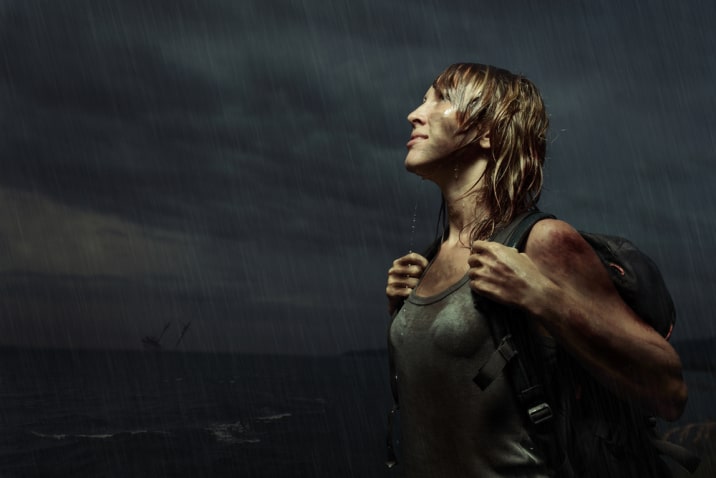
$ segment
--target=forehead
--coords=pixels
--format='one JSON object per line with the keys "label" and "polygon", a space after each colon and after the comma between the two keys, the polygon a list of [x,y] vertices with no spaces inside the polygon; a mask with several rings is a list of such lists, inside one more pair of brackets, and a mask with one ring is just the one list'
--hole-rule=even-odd
{"label": "forehead", "polygon": [[428,98],[432,95],[438,94],[434,86],[431,85],[426,91],[424,95],[424,98]]}

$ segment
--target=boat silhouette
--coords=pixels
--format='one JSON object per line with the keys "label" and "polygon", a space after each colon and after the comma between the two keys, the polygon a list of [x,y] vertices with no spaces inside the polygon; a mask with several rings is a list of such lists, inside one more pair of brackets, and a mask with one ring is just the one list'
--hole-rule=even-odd
{"label": "boat silhouette", "polygon": [[[162,341],[164,338],[168,329],[169,329],[172,323],[171,321],[165,324],[161,332],[158,336],[149,335],[144,337],[141,341],[145,349],[152,350],[159,350],[163,349]],[[175,344],[174,343],[174,348],[178,347],[182,341],[191,324],[191,321],[183,325],[179,336]]]}

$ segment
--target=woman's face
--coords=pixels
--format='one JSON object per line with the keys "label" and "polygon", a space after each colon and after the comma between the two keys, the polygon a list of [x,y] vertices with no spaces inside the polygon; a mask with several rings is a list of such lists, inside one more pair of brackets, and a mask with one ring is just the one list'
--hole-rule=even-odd
{"label": "woman's face", "polygon": [[422,104],[406,117],[413,127],[410,139],[406,145],[408,150],[405,160],[405,165],[408,170],[417,174],[433,169],[437,166],[446,166],[442,160],[449,157],[456,151],[467,143],[466,134],[458,131],[457,112],[451,103],[442,97],[438,91],[431,87],[427,92]]}

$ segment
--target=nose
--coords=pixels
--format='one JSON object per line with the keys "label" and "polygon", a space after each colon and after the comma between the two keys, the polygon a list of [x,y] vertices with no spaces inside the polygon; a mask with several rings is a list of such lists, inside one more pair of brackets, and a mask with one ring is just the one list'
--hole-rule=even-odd
{"label": "nose", "polygon": [[417,125],[421,125],[425,123],[424,115],[422,112],[422,105],[414,110],[408,114],[407,119],[413,126]]}

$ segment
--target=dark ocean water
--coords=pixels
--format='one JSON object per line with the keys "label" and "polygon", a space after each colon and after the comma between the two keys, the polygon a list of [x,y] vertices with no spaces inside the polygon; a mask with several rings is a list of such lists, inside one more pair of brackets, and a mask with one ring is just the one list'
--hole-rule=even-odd
{"label": "dark ocean water", "polygon": [[[225,477],[392,477],[385,467],[385,419],[390,400],[385,357],[365,355],[315,358],[305,357],[138,352],[0,350],[0,477]],[[712,423],[716,391],[712,374],[692,373],[691,401],[683,420],[667,427],[675,441],[695,439],[700,432],[689,424]]]}
{"label": "dark ocean water", "polygon": [[373,357],[340,357],[322,358],[175,353],[4,350],[0,355],[0,477],[224,477],[261,477],[386,476],[384,464],[385,415],[390,398],[384,359]]}

